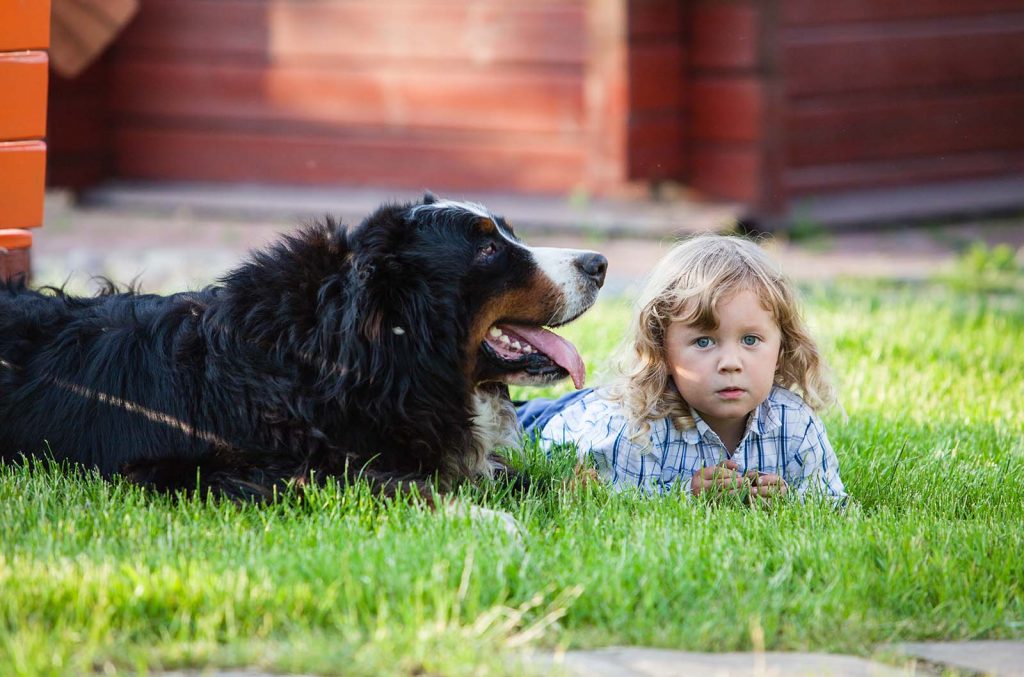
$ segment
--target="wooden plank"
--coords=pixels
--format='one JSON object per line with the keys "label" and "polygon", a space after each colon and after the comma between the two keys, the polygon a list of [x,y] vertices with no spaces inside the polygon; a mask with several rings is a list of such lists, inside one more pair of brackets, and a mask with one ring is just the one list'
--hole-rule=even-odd
{"label": "wooden plank", "polygon": [[47,96],[47,56],[45,52],[22,52],[0,53],[0,100],[0,140],[14,140],[40,138],[45,136]]}
{"label": "wooden plank", "polygon": [[951,153],[992,149],[1024,148],[1024,85],[1007,91],[959,92],[928,96],[914,94],[868,99],[858,98],[800,104],[793,108],[786,121],[788,143],[787,156],[792,166],[818,165],[851,161],[930,155],[938,157]]}
{"label": "wooden plank", "polygon": [[421,188],[518,190],[544,192],[559,192],[572,189],[581,178],[584,167],[580,148],[538,139],[531,141],[508,135],[461,135],[463,139],[419,139],[380,132],[373,136],[310,136],[270,135],[173,130],[136,129],[128,127],[115,132],[116,164],[118,175],[127,178],[265,182],[289,184],[322,184],[345,183],[352,186],[381,185]]}
{"label": "wooden plank", "polygon": [[755,76],[702,76],[694,78],[691,91],[691,135],[696,139],[716,141],[751,142],[759,140],[763,135],[765,95],[763,81]]}
{"label": "wooden plank", "polygon": [[692,47],[692,65],[698,69],[708,69],[745,70],[757,66],[760,47],[760,14],[758,9],[748,3],[711,4],[701,3],[693,8]]}
{"label": "wooden plank", "polygon": [[372,0],[286,2],[266,0],[147,0],[134,23],[120,40],[125,59],[157,52],[205,60],[211,55],[240,56],[278,63],[313,58],[331,60],[454,60],[480,64],[503,63],[548,63],[581,64],[585,55],[584,0],[507,3],[496,0],[469,3],[452,1],[389,0],[385,3]]}
{"label": "wooden plank", "polygon": [[628,175],[628,123],[630,112],[628,19],[627,5],[620,0],[586,0],[587,52],[585,75],[585,117],[587,124],[585,174],[579,182],[592,190],[604,192],[622,189]]}
{"label": "wooden plank", "polygon": [[31,272],[30,255],[31,248],[3,249],[0,242],[0,281],[18,278],[23,278],[27,282],[29,281]]}
{"label": "wooden plank", "polygon": [[785,171],[783,181],[788,194],[796,196],[845,190],[905,185],[949,180],[1020,175],[1024,172],[1024,152],[1017,150],[1006,150],[944,155],[941,159],[935,157],[917,158],[906,158],[873,162],[843,163],[795,168]]}
{"label": "wooden plank", "polygon": [[72,81],[55,74],[51,74],[47,123],[47,185],[81,188],[97,183],[109,175],[111,148],[111,117],[107,102],[109,89],[106,67],[110,59],[109,52]]}
{"label": "wooden plank", "polygon": [[636,116],[631,120],[628,135],[629,153],[628,157],[629,169],[628,178],[632,180],[663,180],[668,179],[683,180],[686,169],[686,152],[685,121],[681,113],[659,114]]}
{"label": "wooden plank", "polygon": [[335,126],[358,125],[451,128],[478,130],[551,132],[577,134],[584,127],[582,74],[541,72],[496,72],[486,69],[451,70],[378,68],[352,69],[236,66],[140,62],[120,63],[113,68],[111,106],[116,113],[178,120],[176,124],[198,124],[203,121],[312,122]]}
{"label": "wooden plank", "polygon": [[33,50],[46,50],[49,45],[50,11],[50,0],[4,0],[0,5],[0,51]]}
{"label": "wooden plank", "polygon": [[783,71],[787,74],[786,89],[789,94],[796,96],[856,90],[904,89],[914,87],[968,86],[986,82],[1024,79],[1024,14],[1005,17],[989,17],[976,21],[949,21],[895,25],[883,32],[858,28],[788,32],[782,49]]}
{"label": "wooden plank", "polygon": [[729,146],[722,144],[708,144],[694,147],[691,151],[692,161],[692,186],[711,197],[729,199],[753,204],[758,198],[763,157],[757,148],[747,146]]}
{"label": "wooden plank", "polygon": [[46,146],[43,141],[10,141],[0,143],[0,204],[4,205],[0,212],[0,228],[29,228],[42,226],[45,184],[45,170]]}
{"label": "wooden plank", "polygon": [[683,104],[682,94],[684,86],[685,73],[682,44],[675,42],[654,42],[647,44],[634,44],[629,51],[630,104],[631,110],[644,112],[681,110]]}
{"label": "wooden plank", "polygon": [[783,23],[787,25],[807,25],[833,23],[901,20],[922,18],[976,15],[1003,12],[1021,11],[1021,0],[929,0],[915,0],[911,2],[894,2],[890,0],[832,0],[825,2],[818,0],[785,0],[781,3]]}
{"label": "wooden plank", "polygon": [[684,31],[684,4],[678,0],[628,0],[628,9],[629,35],[633,43],[653,38],[681,38]]}
{"label": "wooden plank", "polygon": [[51,24],[52,38],[50,57],[53,69],[64,77],[74,78],[90,66],[104,51],[136,13],[140,0],[60,0],[54,5]]}

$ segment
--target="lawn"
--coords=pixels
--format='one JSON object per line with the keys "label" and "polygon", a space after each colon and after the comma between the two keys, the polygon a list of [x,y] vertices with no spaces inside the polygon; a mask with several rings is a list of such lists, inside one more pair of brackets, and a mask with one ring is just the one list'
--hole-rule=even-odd
{"label": "lawn", "polygon": [[[709,505],[674,497],[643,500],[594,487],[566,490],[561,485],[571,472],[570,452],[549,461],[527,448],[518,460],[539,478],[528,496],[514,496],[501,487],[463,490],[459,500],[511,511],[525,528],[518,540],[494,524],[420,508],[414,499],[382,504],[360,486],[316,491],[305,500],[258,507],[199,500],[176,502],[128,487],[32,467],[0,469],[0,674],[70,674],[212,665],[253,665],[273,670],[355,674],[523,672],[518,659],[525,651],[631,644],[709,651],[753,649],[837,651],[871,656],[881,643],[909,640],[1024,637],[1024,301],[1019,294],[980,294],[941,285],[910,287],[846,283],[806,290],[808,316],[836,373],[844,407],[825,416],[846,485],[857,504],[843,515],[817,505],[783,505],[771,510]],[[627,304],[609,298],[564,334],[576,342],[592,369],[599,371],[629,318]]]}

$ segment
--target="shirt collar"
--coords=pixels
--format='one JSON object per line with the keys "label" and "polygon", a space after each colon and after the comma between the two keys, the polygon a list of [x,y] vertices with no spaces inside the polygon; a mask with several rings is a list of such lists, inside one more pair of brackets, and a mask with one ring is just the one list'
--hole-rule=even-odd
{"label": "shirt collar", "polygon": [[[775,392],[774,387],[768,398],[757,407],[748,418],[744,438],[751,434],[758,436],[762,436],[779,428],[782,424],[770,403]],[[697,411],[691,408],[690,412],[696,426],[683,431],[683,437],[686,442],[694,444],[702,439],[708,442],[721,443],[717,435],[701,417]]]}

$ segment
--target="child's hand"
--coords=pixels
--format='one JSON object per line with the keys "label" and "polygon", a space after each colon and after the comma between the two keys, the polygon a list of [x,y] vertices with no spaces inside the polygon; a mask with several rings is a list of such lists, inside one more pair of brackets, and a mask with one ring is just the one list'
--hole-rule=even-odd
{"label": "child's hand", "polygon": [[782,477],[773,473],[761,473],[757,471],[748,471],[744,477],[749,483],[749,502],[753,504],[769,504],[775,499],[780,498],[788,493],[788,485]]}
{"label": "child's hand", "polygon": [[717,465],[705,467],[700,471],[694,474],[691,483],[691,492],[695,497],[705,492],[712,492],[716,495],[731,494],[738,494],[744,490],[744,479],[738,470],[738,464],[732,460],[727,460]]}

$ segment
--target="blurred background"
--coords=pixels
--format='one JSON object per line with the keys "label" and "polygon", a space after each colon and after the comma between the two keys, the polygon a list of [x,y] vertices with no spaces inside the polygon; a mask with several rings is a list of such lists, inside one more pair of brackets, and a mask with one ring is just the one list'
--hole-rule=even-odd
{"label": "blurred background", "polygon": [[[520,0],[52,0],[44,153],[54,230],[72,228],[75,208],[277,223],[332,211],[354,221],[383,199],[413,197],[425,188],[486,203],[528,230],[594,237],[661,238],[688,231],[732,226],[806,236],[838,235],[877,226],[922,228],[969,218],[977,230],[999,217],[987,240],[1020,248],[1024,192],[1024,0]],[[10,16],[45,0],[1,0]]]}

